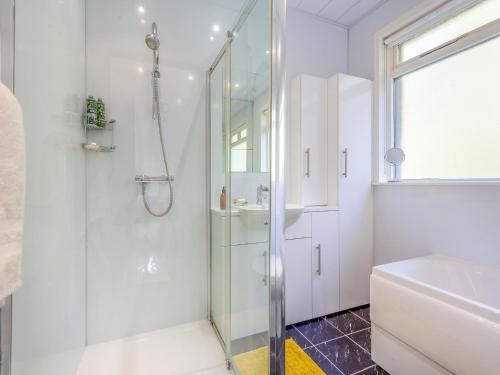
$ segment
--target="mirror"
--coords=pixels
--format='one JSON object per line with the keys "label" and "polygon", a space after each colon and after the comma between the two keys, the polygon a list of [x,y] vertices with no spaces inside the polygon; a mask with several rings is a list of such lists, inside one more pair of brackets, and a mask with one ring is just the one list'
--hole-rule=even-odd
{"label": "mirror", "polygon": [[[250,19],[248,27],[243,27],[235,36],[232,44],[234,50],[231,56],[231,90],[230,94],[231,100],[230,138],[231,156],[231,172],[262,173],[268,173],[269,155],[270,94],[269,90],[270,68],[270,55],[269,38],[265,32],[266,28],[262,26],[267,22],[265,17],[257,17]],[[265,10],[264,5],[261,10]]]}
{"label": "mirror", "polygon": [[388,150],[387,150],[384,157],[385,161],[393,166],[398,166],[402,164],[405,160],[405,155],[404,151],[400,148],[392,148]]}
{"label": "mirror", "polygon": [[269,130],[269,110],[268,81],[267,76],[263,74],[247,72],[246,74],[241,74],[241,78],[232,84],[231,117],[231,172],[268,172]]}

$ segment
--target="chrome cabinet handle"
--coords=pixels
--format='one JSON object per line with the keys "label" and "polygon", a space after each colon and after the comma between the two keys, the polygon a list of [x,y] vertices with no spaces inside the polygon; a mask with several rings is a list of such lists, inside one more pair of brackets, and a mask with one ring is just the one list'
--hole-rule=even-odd
{"label": "chrome cabinet handle", "polygon": [[321,244],[318,244],[316,247],[316,248],[318,251],[318,266],[316,272],[320,277],[321,273]]}
{"label": "chrome cabinet handle", "polygon": [[342,174],[346,179],[348,175],[348,150],[349,149],[345,148],[342,153],[344,154],[344,172]]}
{"label": "chrome cabinet handle", "polygon": [[261,255],[264,257],[264,276],[262,280],[264,286],[267,286],[267,267],[268,269],[267,262],[267,251],[263,251],[265,252]]}
{"label": "chrome cabinet handle", "polygon": [[306,170],[305,175],[306,177],[310,177],[310,148],[307,148],[305,152],[306,156]]}

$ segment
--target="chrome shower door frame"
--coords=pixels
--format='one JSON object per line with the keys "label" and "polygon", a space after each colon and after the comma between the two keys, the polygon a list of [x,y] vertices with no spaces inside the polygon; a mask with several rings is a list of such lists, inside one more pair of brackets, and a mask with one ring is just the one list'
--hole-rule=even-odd
{"label": "chrome shower door frame", "polygon": [[271,60],[271,73],[270,77],[271,97],[271,139],[270,143],[271,153],[271,187],[270,216],[271,220],[270,241],[270,269],[269,342],[270,353],[269,362],[269,375],[285,375],[285,338],[286,334],[285,319],[285,276],[283,258],[283,254],[285,234],[285,201],[286,197],[285,184],[285,123],[286,103],[285,98],[286,76],[286,28],[286,0],[270,0]]}

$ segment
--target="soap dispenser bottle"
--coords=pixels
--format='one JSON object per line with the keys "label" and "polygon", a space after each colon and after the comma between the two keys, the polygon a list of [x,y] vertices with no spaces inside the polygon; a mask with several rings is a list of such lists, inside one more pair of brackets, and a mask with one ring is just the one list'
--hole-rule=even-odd
{"label": "soap dispenser bottle", "polygon": [[226,208],[226,190],[225,186],[223,186],[222,191],[220,197],[220,208],[221,210],[225,210]]}

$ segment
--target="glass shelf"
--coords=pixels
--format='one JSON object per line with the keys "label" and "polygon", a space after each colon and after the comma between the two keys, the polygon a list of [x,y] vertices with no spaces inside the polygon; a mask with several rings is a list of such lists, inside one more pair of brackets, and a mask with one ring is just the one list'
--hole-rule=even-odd
{"label": "glass shelf", "polygon": [[84,117],[84,125],[87,130],[94,130],[109,131],[113,131],[114,129],[114,125],[116,122],[117,121],[113,119],[109,121],[106,121],[104,128],[96,125],[92,125],[86,124],[85,119],[85,115]]}
{"label": "glass shelf", "polygon": [[113,146],[109,146],[99,145],[95,143],[83,143],[82,146],[85,150],[95,152],[114,152],[116,149],[116,147],[112,145]]}

